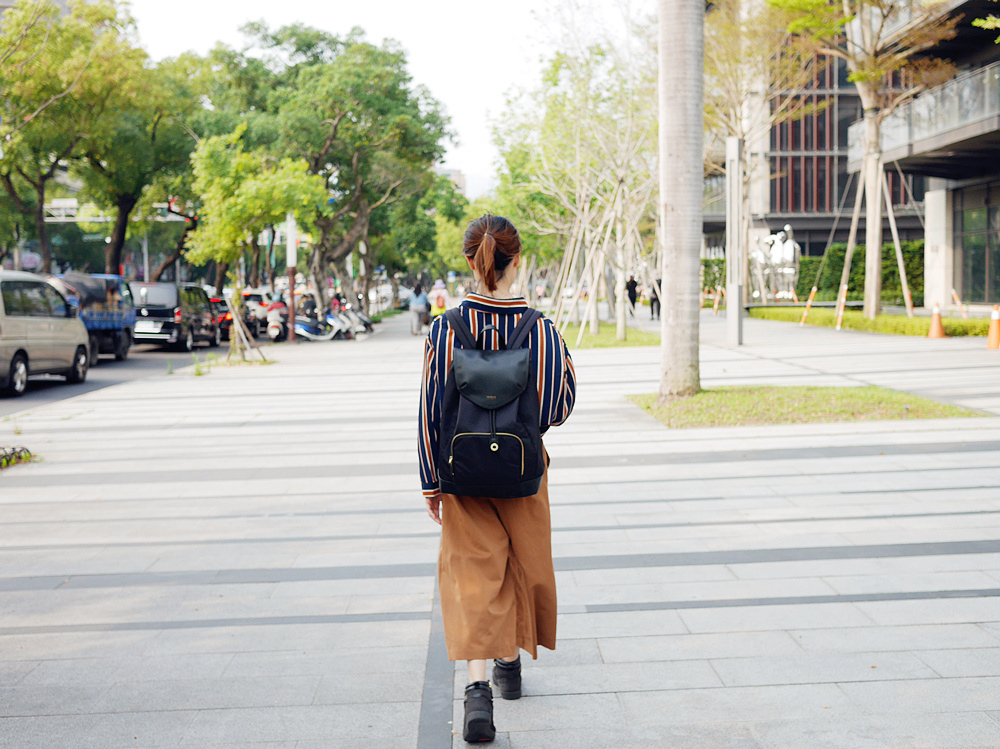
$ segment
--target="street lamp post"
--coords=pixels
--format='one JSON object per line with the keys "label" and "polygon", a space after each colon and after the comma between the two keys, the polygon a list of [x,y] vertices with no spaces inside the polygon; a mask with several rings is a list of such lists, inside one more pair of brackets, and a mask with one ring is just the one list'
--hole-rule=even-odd
{"label": "street lamp post", "polygon": [[294,216],[290,212],[287,216],[286,243],[287,269],[289,281],[289,302],[288,306],[289,322],[288,340],[295,343],[295,301],[294,297],[297,260],[297,228]]}

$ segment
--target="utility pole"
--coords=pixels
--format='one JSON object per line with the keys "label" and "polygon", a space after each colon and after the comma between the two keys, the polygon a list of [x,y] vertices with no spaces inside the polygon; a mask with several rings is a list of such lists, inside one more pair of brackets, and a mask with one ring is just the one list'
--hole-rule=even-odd
{"label": "utility pole", "polygon": [[740,346],[743,342],[743,270],[745,263],[744,259],[746,250],[743,229],[743,198],[744,144],[742,139],[735,137],[726,137],[726,266],[727,270],[726,287],[727,343],[732,346]]}
{"label": "utility pole", "polygon": [[286,242],[286,261],[289,283],[289,302],[288,306],[289,320],[288,340],[295,343],[295,285],[297,261],[297,227],[294,215],[288,212],[287,217]]}

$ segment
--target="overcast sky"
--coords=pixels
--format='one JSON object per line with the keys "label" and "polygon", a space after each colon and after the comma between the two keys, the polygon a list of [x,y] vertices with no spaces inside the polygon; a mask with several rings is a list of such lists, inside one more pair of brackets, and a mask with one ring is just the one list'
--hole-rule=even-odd
{"label": "overcast sky", "polygon": [[407,52],[410,72],[415,82],[425,85],[449,113],[460,144],[448,148],[445,165],[465,172],[471,198],[490,186],[497,154],[492,144],[490,117],[502,113],[505,93],[516,85],[529,85],[539,77],[540,61],[546,51],[539,47],[538,39],[547,36],[531,10],[545,6],[553,0],[506,0],[502,4],[471,0],[433,0],[424,3],[411,0],[331,0],[243,0],[237,3],[220,0],[132,0],[132,11],[137,20],[141,41],[151,56],[157,60],[189,51],[205,54],[219,41],[237,47],[243,40],[237,29],[247,21],[264,19],[271,27],[301,22],[341,35],[355,26],[364,28],[370,41],[379,43],[387,37],[399,41]]}

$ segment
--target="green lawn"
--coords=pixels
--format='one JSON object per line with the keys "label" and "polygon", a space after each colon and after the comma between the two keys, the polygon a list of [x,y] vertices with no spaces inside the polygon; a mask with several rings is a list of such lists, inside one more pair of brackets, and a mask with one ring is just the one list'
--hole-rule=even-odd
{"label": "green lawn", "polygon": [[[927,337],[930,325],[931,317],[918,317],[910,318],[900,315],[878,315],[874,321],[865,318],[861,311],[846,309],[841,328],[880,333]],[[966,320],[959,318],[942,318],[943,327],[948,336],[987,336],[989,325],[989,318],[975,318]],[[749,311],[749,317],[790,322],[800,322],[804,308],[780,307],[753,307]],[[806,323],[812,325],[830,327],[836,327],[836,311],[831,308],[814,308],[810,310]]]}
{"label": "green lawn", "polygon": [[866,421],[876,420],[966,417],[983,415],[961,408],[942,404],[912,395],[877,387],[736,386],[709,389],[689,398],[680,398],[657,407],[657,395],[629,395],[630,400],[654,416],[667,426],[674,428]]}
{"label": "green lawn", "polygon": [[[616,337],[616,326],[608,323],[601,323],[598,336],[592,336],[587,325],[579,349],[590,348],[617,347],[628,346],[656,346],[660,344],[660,337],[659,333],[645,332],[630,327],[627,331],[627,337],[625,341],[619,341]],[[571,348],[576,348],[576,342],[579,331],[579,324],[570,324],[564,334],[567,345]],[[657,323],[650,321],[650,327]]]}

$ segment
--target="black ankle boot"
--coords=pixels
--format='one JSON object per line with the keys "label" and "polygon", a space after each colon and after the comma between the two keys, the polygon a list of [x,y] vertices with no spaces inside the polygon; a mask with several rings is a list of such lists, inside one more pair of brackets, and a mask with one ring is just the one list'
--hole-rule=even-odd
{"label": "black ankle boot", "polygon": [[493,683],[497,686],[502,698],[506,700],[515,700],[521,698],[521,664],[519,656],[515,661],[511,662],[500,660],[495,660],[492,675]]}
{"label": "black ankle boot", "polygon": [[465,712],[463,737],[466,742],[472,743],[493,741],[496,733],[493,721],[493,705],[491,688],[488,682],[482,681],[470,683],[465,689]]}

